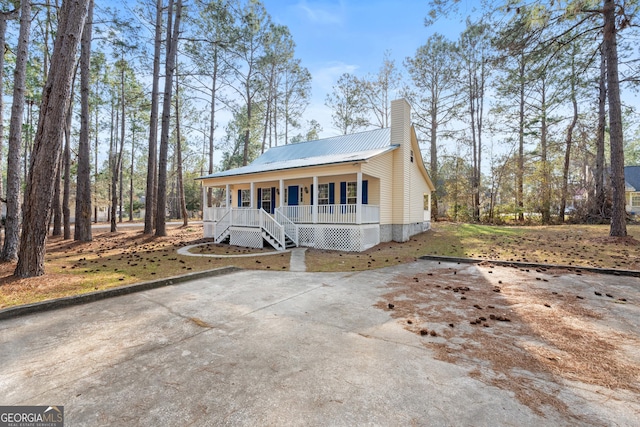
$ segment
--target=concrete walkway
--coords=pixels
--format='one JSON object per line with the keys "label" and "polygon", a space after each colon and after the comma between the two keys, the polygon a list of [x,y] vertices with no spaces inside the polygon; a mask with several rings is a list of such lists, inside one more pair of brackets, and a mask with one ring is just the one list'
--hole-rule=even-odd
{"label": "concrete walkway", "polygon": [[295,272],[306,272],[305,254],[307,249],[299,247],[291,250],[290,265],[290,271]]}

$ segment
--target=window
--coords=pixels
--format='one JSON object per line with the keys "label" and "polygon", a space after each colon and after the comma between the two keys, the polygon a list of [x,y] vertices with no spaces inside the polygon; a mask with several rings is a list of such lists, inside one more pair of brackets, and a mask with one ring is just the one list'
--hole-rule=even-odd
{"label": "window", "polygon": [[261,191],[261,206],[266,212],[270,213],[272,212],[271,208],[272,200],[272,189],[270,188],[262,188]]}
{"label": "window", "polygon": [[241,190],[241,207],[250,207],[251,203],[251,202],[250,198],[251,194],[250,188],[245,190]]}
{"label": "window", "polygon": [[321,205],[325,205],[329,204],[329,184],[319,184],[318,187],[318,204]]}
{"label": "window", "polygon": [[414,153],[411,149],[410,154],[410,160],[413,164],[414,160]]}
{"label": "window", "polygon": [[284,204],[287,205],[288,205],[288,188],[285,188],[284,191]]}
{"label": "window", "polygon": [[640,207],[640,194],[636,193],[631,195],[631,206],[634,207]]}
{"label": "window", "polygon": [[347,198],[346,200],[347,204],[356,204],[357,202],[357,182],[347,182]]}

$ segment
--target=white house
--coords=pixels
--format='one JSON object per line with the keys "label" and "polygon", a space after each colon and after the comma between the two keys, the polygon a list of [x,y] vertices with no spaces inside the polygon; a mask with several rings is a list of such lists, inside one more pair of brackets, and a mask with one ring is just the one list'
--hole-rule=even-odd
{"label": "white house", "polygon": [[[204,201],[203,205],[204,235],[218,242],[228,241],[233,245],[262,248],[265,241],[278,249],[294,246],[300,246],[349,251],[363,251],[382,242],[393,241],[402,242],[430,227],[431,192],[435,189],[423,162],[415,131],[410,120],[410,106],[404,99],[393,101],[391,105],[391,127],[348,135],[276,147],[270,149],[249,165],[201,177]],[[207,200],[208,188],[217,188],[223,195],[218,206],[210,206]]]}

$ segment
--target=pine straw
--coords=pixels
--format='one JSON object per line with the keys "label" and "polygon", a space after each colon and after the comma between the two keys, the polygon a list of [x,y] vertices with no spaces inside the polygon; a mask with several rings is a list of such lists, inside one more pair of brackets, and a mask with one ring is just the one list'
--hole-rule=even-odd
{"label": "pine straw", "polygon": [[[568,416],[577,418],[557,395],[565,379],[612,389],[623,389],[640,394],[640,367],[624,352],[623,347],[638,348],[640,341],[636,331],[619,331],[602,325],[605,315],[615,315],[616,304],[612,304],[614,313],[607,313],[592,307],[586,294],[581,295],[584,299],[578,299],[576,293],[557,291],[551,271],[526,271],[517,276],[505,276],[507,267],[495,267],[487,265],[483,269],[486,276],[488,280],[478,273],[476,267],[442,268],[411,276],[399,276],[389,285],[391,289],[376,306],[387,311],[402,322],[406,329],[422,336],[424,345],[435,351],[436,359],[472,367],[469,375],[488,384],[512,391],[518,400],[542,416],[544,407],[551,407]],[[506,317],[511,321],[491,320],[490,315]],[[475,325],[469,324],[482,316],[488,319]],[[469,287],[468,291],[453,292],[458,287]],[[388,307],[389,303],[395,304],[393,310]],[[429,335],[434,330],[437,337]]]}

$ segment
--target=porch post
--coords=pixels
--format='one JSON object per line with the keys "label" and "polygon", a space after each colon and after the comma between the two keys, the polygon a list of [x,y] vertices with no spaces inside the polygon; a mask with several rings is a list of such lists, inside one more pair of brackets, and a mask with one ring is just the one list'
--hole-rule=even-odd
{"label": "porch post", "polygon": [[362,172],[360,171],[358,172],[357,173],[357,198],[356,205],[357,203],[356,212],[356,223],[361,225],[362,221]]}
{"label": "porch post", "polygon": [[281,207],[281,209],[284,205],[284,183],[283,179],[280,179],[279,182],[279,207]]}
{"label": "porch post", "polygon": [[313,189],[311,197],[312,197],[312,212],[313,224],[317,223],[318,219],[318,177],[314,175],[313,180]]}
{"label": "porch post", "polygon": [[225,189],[225,207],[227,211],[231,209],[232,204],[231,201],[230,184],[226,184]]}
{"label": "porch post", "polygon": [[203,184],[202,189],[202,201],[203,199],[202,206],[202,217],[203,221],[207,221],[211,218],[208,217],[209,210],[207,208],[206,192],[207,192],[206,188]]}
{"label": "porch post", "polygon": [[254,206],[254,182],[251,182],[250,185],[250,203],[249,207],[252,208],[254,208],[255,204]]}

